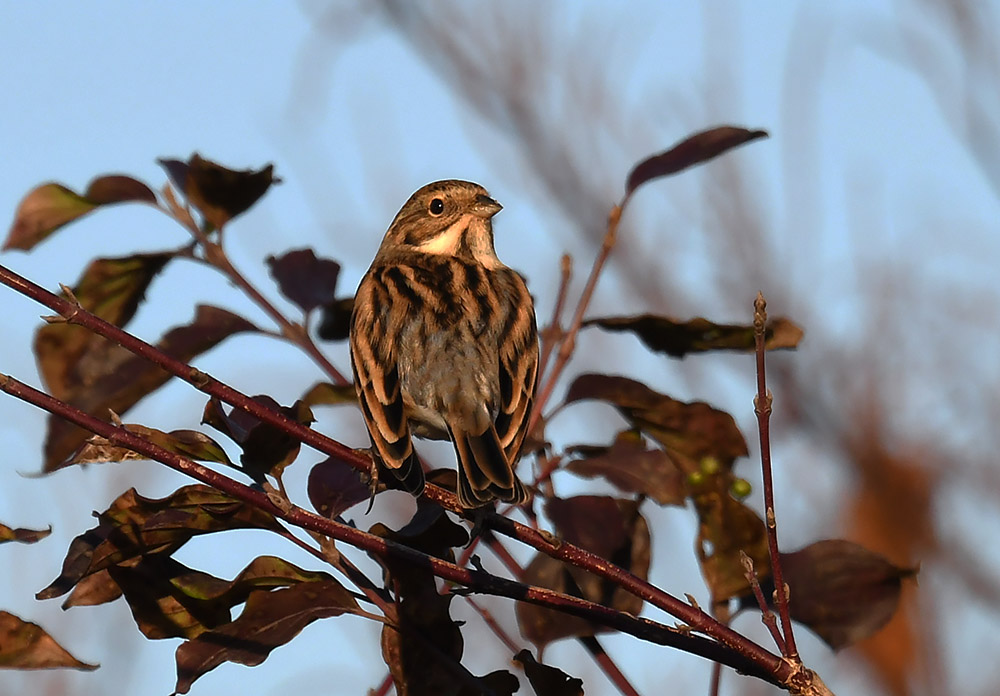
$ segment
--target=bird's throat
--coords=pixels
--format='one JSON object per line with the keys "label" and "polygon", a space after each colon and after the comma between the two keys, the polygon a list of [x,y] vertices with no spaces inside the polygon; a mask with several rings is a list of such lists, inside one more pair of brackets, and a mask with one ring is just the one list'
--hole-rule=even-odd
{"label": "bird's throat", "polygon": [[474,215],[464,215],[436,236],[420,244],[416,248],[423,253],[459,257],[470,257],[487,268],[493,269],[502,265],[495,253],[493,245],[492,231],[489,221]]}

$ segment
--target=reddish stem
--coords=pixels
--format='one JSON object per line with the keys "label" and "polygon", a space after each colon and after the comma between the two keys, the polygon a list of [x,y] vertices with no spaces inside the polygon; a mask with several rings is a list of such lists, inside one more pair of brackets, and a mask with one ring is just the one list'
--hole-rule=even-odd
{"label": "reddish stem", "polygon": [[111,441],[162,463],[203,483],[301,528],[320,533],[384,558],[392,558],[430,570],[435,576],[465,586],[468,591],[507,597],[562,611],[657,644],[673,647],[717,661],[772,683],[780,684],[792,675],[787,664],[746,639],[742,641],[756,647],[762,659],[744,650],[726,649],[714,641],[676,630],[654,621],[638,617],[576,597],[494,576],[483,571],[470,570],[291,505],[284,509],[275,505],[264,491],[253,488],[225,476],[196,462],[169,451],[125,429],[100,420],[6,375],[0,375],[0,389]]}
{"label": "reddish stem", "polygon": [[[370,471],[369,457],[263,406],[204,373],[166,355],[156,348],[0,265],[0,282],[51,308],[73,323],[79,324],[117,343],[187,381],[203,392],[213,395],[256,416],[262,421],[278,427],[321,452],[336,457],[362,471]],[[496,514],[486,517],[486,526],[506,536],[517,539],[548,555],[585,569],[613,582],[721,643],[726,647],[758,665],[754,672],[763,671],[780,682],[789,676],[791,668],[777,656],[721,623],[700,609],[693,607],[600,557]],[[433,485],[426,485],[424,496],[461,515],[467,514],[458,504],[454,493]],[[113,427],[96,419],[92,419],[96,427]],[[205,470],[215,477],[240,485],[209,470]],[[242,485],[256,498],[264,495]],[[608,253],[614,240],[612,235],[605,247]],[[589,289],[596,281],[596,274],[592,274]],[[579,308],[577,318],[582,317],[583,309]],[[300,524],[306,528],[314,529],[307,524]]]}
{"label": "reddish stem", "polygon": [[755,412],[757,417],[760,443],[765,509],[765,520],[772,574],[775,585],[775,601],[781,621],[784,634],[784,647],[777,643],[784,656],[795,662],[800,662],[794,637],[788,604],[788,592],[784,581],[778,544],[776,518],[774,504],[772,471],[769,440],[769,421],[772,405],[772,397],[766,387],[765,354],[766,301],[760,291],[754,303],[754,328],[756,361],[757,393],[754,400]]}
{"label": "reddish stem", "polygon": [[615,206],[609,215],[608,228],[575,312],[569,328],[561,344],[552,370],[536,399],[529,423],[528,432],[533,432],[539,421],[543,410],[552,393],[562,371],[575,350],[576,338],[582,325],[584,315],[595,290],[602,269],[616,241],[617,231],[624,205],[624,200],[622,204]]}

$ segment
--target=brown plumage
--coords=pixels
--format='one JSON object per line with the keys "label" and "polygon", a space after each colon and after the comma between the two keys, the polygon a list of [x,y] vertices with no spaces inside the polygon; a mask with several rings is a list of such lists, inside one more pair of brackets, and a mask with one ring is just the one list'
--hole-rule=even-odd
{"label": "brown plumage", "polygon": [[357,289],[349,341],[356,388],[376,460],[395,474],[412,493],[422,491],[424,478],[411,442],[411,435],[452,440],[458,459],[458,495],[461,506],[472,509],[498,499],[513,503],[523,503],[528,497],[514,470],[526,432],[535,386],[538,348],[533,302],[521,277],[502,263],[495,254],[491,219],[501,208],[479,184],[450,180],[428,184],[412,195],[393,220],[370,268]]}

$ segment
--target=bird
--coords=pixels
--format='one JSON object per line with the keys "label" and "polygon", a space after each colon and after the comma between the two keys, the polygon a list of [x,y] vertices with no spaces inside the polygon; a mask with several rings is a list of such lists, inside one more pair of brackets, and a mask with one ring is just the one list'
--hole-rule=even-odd
{"label": "bird", "polygon": [[495,252],[492,219],[502,208],[481,185],[466,181],[445,180],[427,184],[412,194],[393,219],[356,293],[349,334],[350,352],[356,393],[370,438],[378,477],[379,464],[393,473],[405,489],[418,496],[424,487],[424,476],[411,437],[452,440],[457,458],[457,497],[462,509],[479,508],[498,500],[520,506],[530,495],[514,471],[526,433],[536,386],[538,355],[537,328],[532,298],[521,275],[502,263]]}

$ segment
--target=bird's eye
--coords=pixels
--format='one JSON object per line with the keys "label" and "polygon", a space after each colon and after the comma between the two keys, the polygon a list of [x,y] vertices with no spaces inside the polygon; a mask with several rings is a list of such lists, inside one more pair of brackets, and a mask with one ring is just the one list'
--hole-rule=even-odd
{"label": "bird's eye", "polygon": [[436,216],[443,214],[445,206],[444,201],[440,198],[433,198],[430,202],[428,209],[431,215]]}

